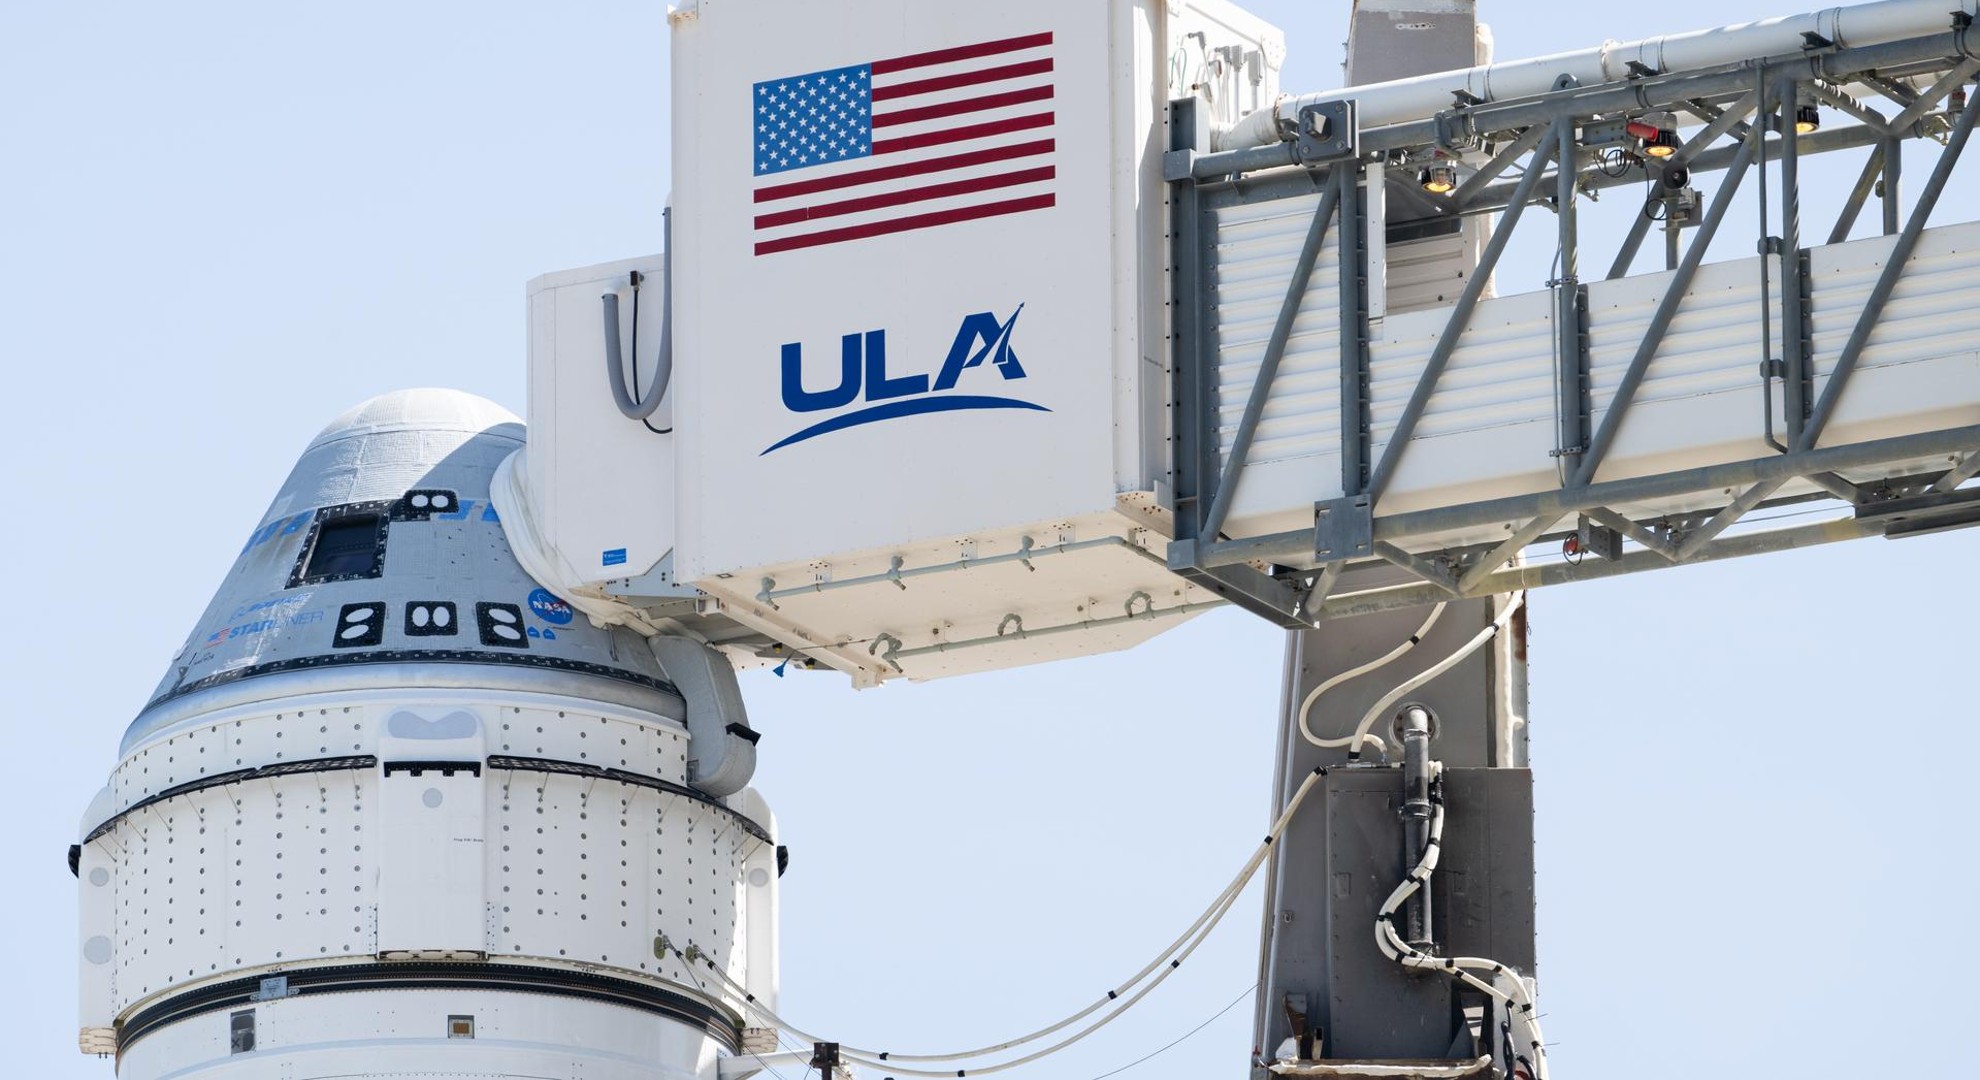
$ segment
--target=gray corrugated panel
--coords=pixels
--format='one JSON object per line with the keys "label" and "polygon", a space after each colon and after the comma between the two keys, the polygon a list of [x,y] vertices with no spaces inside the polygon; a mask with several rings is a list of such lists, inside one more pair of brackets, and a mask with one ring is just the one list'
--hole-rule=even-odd
{"label": "gray corrugated panel", "polygon": [[1463,231],[1449,236],[1387,244],[1387,311],[1396,315],[1448,306],[1457,299],[1469,277],[1479,246],[1478,231],[1468,223]]}
{"label": "gray corrugated panel", "polygon": [[[1383,510],[1393,513],[1544,490],[1558,485],[1554,310],[1550,293],[1543,291],[1482,301],[1461,339],[1384,498]],[[1760,260],[1751,257],[1704,266],[1657,350],[1598,479],[1638,476],[1764,456],[1763,397],[1756,366],[1761,328]],[[1928,230],[1880,323],[1823,445],[1980,423],[1980,310],[1969,299],[1980,286],[1980,222]],[[1333,304],[1336,255],[1329,245],[1275,387],[1232,518],[1233,535],[1303,527],[1315,501],[1338,497],[1338,351]],[[1221,419],[1227,435],[1246,399],[1314,200],[1304,198],[1225,212],[1218,249]],[[1589,357],[1594,421],[1600,423],[1672,277],[1657,273],[1589,285]],[[1882,237],[1812,251],[1813,360],[1818,384],[1825,382],[1891,247]],[[1448,317],[1438,308],[1386,317],[1370,345],[1370,419],[1373,453],[1381,455]],[[1717,494],[1703,493],[1642,511],[1676,513],[1708,505]],[[1778,350],[1781,330],[1776,313],[1772,333]]]}
{"label": "gray corrugated panel", "polygon": [[[1225,209],[1217,212],[1212,315],[1219,367],[1218,414],[1220,451],[1226,451],[1250,394],[1269,339],[1285,299],[1287,284],[1320,199],[1316,196]],[[1339,253],[1337,229],[1330,227],[1305,294],[1248,459],[1253,463],[1264,463],[1333,450],[1339,423],[1338,279]]]}

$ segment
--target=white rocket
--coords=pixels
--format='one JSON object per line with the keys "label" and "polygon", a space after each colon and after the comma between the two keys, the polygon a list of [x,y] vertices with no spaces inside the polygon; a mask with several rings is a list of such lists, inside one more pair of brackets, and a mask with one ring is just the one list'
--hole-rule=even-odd
{"label": "white rocket", "polygon": [[490,476],[524,437],[514,416],[466,393],[423,389],[378,397],[339,417],[310,444],[127,737],[109,783],[89,806],[72,860],[81,886],[82,1049],[116,1056],[121,1077],[583,1076],[591,1080],[711,1077],[717,1053],[741,1049],[743,994],[776,998],[775,900],[781,859],[769,813],[746,783],[755,757],[727,661],[687,639],[667,639],[668,664],[637,633],[596,628],[519,569],[489,502]]}

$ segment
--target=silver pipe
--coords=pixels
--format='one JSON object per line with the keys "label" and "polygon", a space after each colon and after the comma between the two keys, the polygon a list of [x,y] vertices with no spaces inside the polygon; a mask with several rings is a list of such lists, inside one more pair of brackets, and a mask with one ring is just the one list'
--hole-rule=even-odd
{"label": "silver pipe", "polygon": [[1461,91],[1484,103],[1549,94],[1565,74],[1581,85],[1597,85],[1629,79],[1633,63],[1657,73],[1737,64],[1756,58],[1797,53],[1816,40],[1843,47],[1867,46],[1949,30],[1951,12],[1980,15],[1980,0],[1883,0],[1876,2],[1622,43],[1610,40],[1592,48],[1286,98],[1239,120],[1229,129],[1212,134],[1215,150],[1239,149],[1284,141],[1301,109],[1320,103],[1354,99],[1363,125],[1370,128],[1427,119],[1452,107],[1454,92]]}
{"label": "silver pipe", "polygon": [[[1424,706],[1412,704],[1404,707],[1401,714],[1403,754],[1403,814],[1405,830],[1404,866],[1417,866],[1424,858],[1431,843],[1431,819],[1433,812],[1429,747],[1432,731],[1430,714]],[[1405,941],[1419,950],[1430,951],[1435,948],[1432,899],[1426,881],[1404,904],[1404,933]]]}

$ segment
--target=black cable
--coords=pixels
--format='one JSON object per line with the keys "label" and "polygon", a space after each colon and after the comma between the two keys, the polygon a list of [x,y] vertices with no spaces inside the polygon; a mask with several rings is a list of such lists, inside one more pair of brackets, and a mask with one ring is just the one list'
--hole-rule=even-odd
{"label": "black cable", "polygon": [[[720,1001],[720,997],[710,994],[706,986],[694,971],[694,964],[676,947],[673,950],[683,969],[703,995],[711,1000]],[[776,1030],[776,1044],[792,1052],[797,1052],[796,1047],[789,1047],[783,1037],[781,1030]],[[767,1062],[763,1062],[764,1067],[777,1080],[785,1080],[781,1073]],[[799,1079],[802,1080],[811,1073],[811,1066],[807,1065],[805,1072]]]}
{"label": "black cable", "polygon": [[1257,984],[1254,983],[1218,1012],[1173,1041],[1144,1056],[1111,1071],[1092,1078],[1092,1080],[1105,1080],[1145,1062],[1161,1054],[1187,1040],[1223,1016],[1257,990]]}
{"label": "black cable", "polygon": [[[641,396],[638,381],[638,368],[639,364],[638,347],[639,311],[640,286],[644,276],[634,270],[631,274],[632,304],[631,350],[631,396],[634,401],[639,401]],[[672,426],[666,429],[655,429],[645,417],[639,421],[651,432],[661,435],[670,434],[673,430]]]}

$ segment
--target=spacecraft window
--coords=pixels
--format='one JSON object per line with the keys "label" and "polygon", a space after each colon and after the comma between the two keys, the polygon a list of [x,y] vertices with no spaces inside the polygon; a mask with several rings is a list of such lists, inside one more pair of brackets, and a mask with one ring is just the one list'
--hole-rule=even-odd
{"label": "spacecraft window", "polygon": [[386,520],[381,514],[352,514],[323,520],[319,523],[306,565],[296,584],[380,576],[382,569]]}

